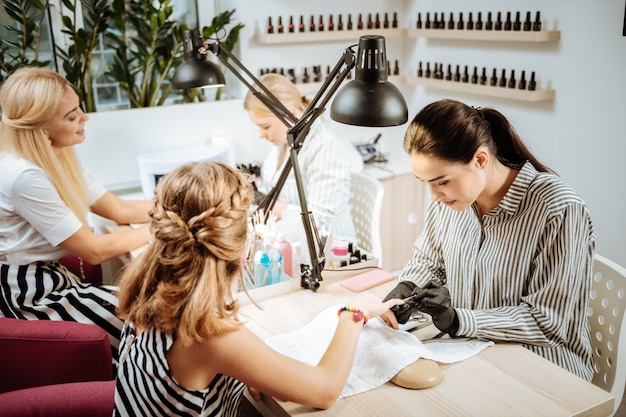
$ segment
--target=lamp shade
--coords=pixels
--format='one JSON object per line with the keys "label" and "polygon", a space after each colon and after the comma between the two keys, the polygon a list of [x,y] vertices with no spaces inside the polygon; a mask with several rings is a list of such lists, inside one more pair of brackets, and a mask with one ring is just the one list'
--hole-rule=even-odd
{"label": "lamp shade", "polygon": [[205,87],[219,87],[225,85],[225,79],[221,70],[213,63],[207,59],[207,55],[199,52],[203,46],[203,41],[198,30],[184,31],[184,56],[185,60],[181,65],[177,67],[171,82],[172,88],[177,89],[202,88]]}
{"label": "lamp shade", "polygon": [[377,35],[365,35],[360,38],[356,61],[355,78],[338,91],[331,105],[330,115],[333,120],[346,124],[362,126],[380,127],[401,125],[408,120],[408,110],[406,102],[399,89],[387,80],[388,73],[385,43],[384,37]]}

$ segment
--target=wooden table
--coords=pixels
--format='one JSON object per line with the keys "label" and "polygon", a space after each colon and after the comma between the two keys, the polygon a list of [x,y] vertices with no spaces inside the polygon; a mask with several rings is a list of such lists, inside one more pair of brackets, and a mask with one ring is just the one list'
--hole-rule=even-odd
{"label": "wooden table", "polygon": [[[255,406],[266,416],[350,417],[455,416],[507,417],[512,416],[546,417],[569,416],[608,416],[612,414],[614,398],[607,392],[585,381],[517,344],[497,344],[466,360],[454,364],[442,365],[443,379],[438,385],[424,390],[410,390],[399,387],[390,382],[370,391],[340,400],[329,410],[320,410],[264,396],[262,403]],[[251,295],[264,310],[260,310],[242,294],[237,295],[242,303],[241,315],[249,328],[263,339],[299,328],[311,321],[320,311],[329,306],[360,298],[382,298],[396,284],[392,281],[362,293],[353,293],[339,285],[339,280],[324,280],[317,292],[299,289],[295,284],[283,283],[269,287],[250,291]]]}

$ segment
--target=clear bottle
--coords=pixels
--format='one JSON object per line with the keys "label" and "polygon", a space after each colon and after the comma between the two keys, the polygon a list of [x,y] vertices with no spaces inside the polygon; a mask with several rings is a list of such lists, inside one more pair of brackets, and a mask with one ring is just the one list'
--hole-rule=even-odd
{"label": "clear bottle", "polygon": [[350,255],[348,247],[348,243],[345,239],[339,238],[334,238],[332,248],[331,267],[334,269],[349,265]]}

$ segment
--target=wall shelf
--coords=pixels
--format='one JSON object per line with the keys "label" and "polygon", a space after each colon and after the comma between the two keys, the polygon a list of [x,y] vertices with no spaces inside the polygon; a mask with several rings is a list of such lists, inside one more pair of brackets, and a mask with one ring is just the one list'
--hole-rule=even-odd
{"label": "wall shelf", "polygon": [[516,31],[472,30],[440,29],[408,29],[405,34],[410,37],[424,37],[434,39],[474,40],[483,41],[530,42],[547,42],[558,41],[560,38],[560,31]]}
{"label": "wall shelf", "polygon": [[[312,83],[297,83],[295,84],[298,89],[302,95],[312,97],[319,91],[323,84],[323,82],[314,82]],[[405,77],[397,75],[388,76],[388,81],[396,85],[404,81]],[[354,77],[351,79],[347,79],[340,85],[342,86],[354,79]]]}
{"label": "wall shelf", "polygon": [[449,91],[476,94],[487,96],[532,102],[545,101],[551,101],[555,99],[556,92],[552,89],[535,90],[533,91],[514,88],[491,86],[428,78],[418,77],[405,77],[405,83],[413,85],[422,85],[428,88],[434,88]]}
{"label": "wall shelf", "polygon": [[270,34],[257,32],[254,37],[256,42],[263,44],[279,44],[302,43],[313,43],[339,41],[353,41],[357,44],[361,36],[375,34],[387,37],[400,37],[404,35],[407,30],[398,28],[390,28],[386,29],[371,29],[355,30],[303,32],[283,33],[274,33]]}

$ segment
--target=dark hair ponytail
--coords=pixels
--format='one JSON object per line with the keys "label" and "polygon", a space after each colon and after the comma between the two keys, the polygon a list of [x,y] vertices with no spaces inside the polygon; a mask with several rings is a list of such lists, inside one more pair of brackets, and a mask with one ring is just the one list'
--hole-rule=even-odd
{"label": "dark hair ponytail", "polygon": [[473,108],[455,100],[445,99],[430,104],[423,108],[415,117],[407,129],[403,145],[405,151],[410,154],[414,152],[432,154],[449,161],[454,162],[469,163],[480,146],[486,146],[502,164],[510,168],[519,169],[526,161],[530,161],[538,171],[552,172],[548,167],[539,162],[526,146],[505,117],[495,109],[489,108]]}

